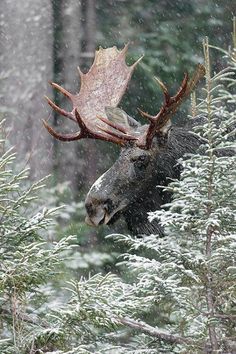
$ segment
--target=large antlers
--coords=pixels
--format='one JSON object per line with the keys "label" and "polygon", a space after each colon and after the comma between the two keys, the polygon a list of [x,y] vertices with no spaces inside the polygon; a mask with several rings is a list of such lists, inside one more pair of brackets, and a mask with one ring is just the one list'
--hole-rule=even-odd
{"label": "large antlers", "polygon": [[[158,133],[162,133],[168,125],[169,120],[179,107],[185,98],[186,99],[202,77],[205,75],[205,67],[199,63],[192,78],[190,81],[187,72],[185,75],[180,87],[178,91],[174,96],[170,96],[169,92],[164,83],[156,78],[156,82],[157,81],[161,87],[164,95],[164,102],[159,112],[154,116],[139,110],[143,117],[147,118],[149,120],[149,124],[143,134],[139,135],[132,135],[133,132],[128,129],[124,130],[125,133],[131,135],[133,140],[135,140],[135,145],[142,149],[150,149],[154,136]],[[101,119],[108,125],[114,128],[119,129],[118,125],[111,122],[105,118]]]}
{"label": "large antlers", "polygon": [[205,69],[203,65],[199,64],[198,65],[195,72],[191,80],[189,82],[188,74],[186,73],[183,80],[181,85],[178,91],[174,96],[170,96],[167,87],[161,81],[156,78],[156,80],[162,88],[164,96],[164,103],[161,108],[159,112],[154,116],[139,110],[142,116],[148,119],[150,123],[148,128],[145,134],[142,138],[137,144],[140,148],[149,149],[151,146],[152,141],[156,133],[161,132],[162,130],[167,124],[171,117],[176,111],[179,107],[185,98],[187,98],[191,92],[195,87],[199,81],[205,74]]}
{"label": "large antlers", "polygon": [[66,111],[58,106],[47,97],[46,98],[48,103],[55,111],[78,124],[80,128],[79,132],[72,134],[60,134],[56,132],[50,127],[46,121],[43,121],[46,128],[51,135],[60,140],[65,141],[72,141],[84,138],[90,138],[103,140],[123,145],[130,141],[142,149],[150,149],[155,133],[162,132],[167,125],[171,117],[176,111],[184,100],[191,92],[205,73],[205,69],[203,65],[199,64],[190,82],[186,73],[178,92],[173,96],[170,95],[165,85],[156,78],[164,93],[164,102],[159,112],[154,116],[144,112],[140,111],[143,116],[149,120],[149,124],[143,134],[139,135],[139,132],[135,132],[132,128],[113,122],[106,117],[106,107],[116,107],[119,103],[126,89],[134,69],[141,58],[130,67],[125,64],[125,57],[128,46],[125,46],[123,50],[119,51],[116,47],[105,49],[101,48],[96,52],[94,62],[88,73],[84,75],[79,68],[81,83],[80,93],[74,95],[55,83],[50,84],[58,90],[70,100],[73,107],[71,112]]}
{"label": "large antlers", "polygon": [[105,49],[101,48],[96,52],[94,62],[88,73],[85,74],[78,68],[81,80],[80,92],[74,95],[55,83],[51,83],[52,87],[58,90],[71,101],[73,107],[71,112],[66,111],[58,106],[47,97],[46,98],[49,105],[57,112],[63,116],[79,124],[80,131],[73,134],[61,134],[56,132],[50,127],[46,121],[43,121],[44,125],[50,134],[60,141],[72,141],[84,138],[90,138],[108,141],[123,145],[128,141],[137,139],[133,137],[120,126],[112,127],[109,130],[108,127],[99,116],[105,117],[105,106],[111,106],[116,107],[120,101],[125,91],[131,77],[133,71],[139,60],[129,67],[125,62],[125,57],[128,47],[127,45],[120,51],[115,47]]}

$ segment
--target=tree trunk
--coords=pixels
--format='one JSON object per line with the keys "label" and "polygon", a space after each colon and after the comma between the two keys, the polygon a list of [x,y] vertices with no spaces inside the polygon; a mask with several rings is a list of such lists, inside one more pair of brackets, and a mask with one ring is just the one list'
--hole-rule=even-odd
{"label": "tree trunk", "polygon": [[[58,14],[59,18],[54,19],[57,21],[61,21],[60,35],[61,41],[57,44],[60,46],[56,55],[56,59],[59,64],[58,73],[59,84],[72,93],[78,92],[79,88],[79,77],[77,69],[79,63],[79,59],[81,51],[81,39],[82,35],[81,30],[81,3],[77,0],[67,0],[62,2]],[[58,182],[69,181],[73,191],[77,191],[80,184],[83,179],[84,161],[82,154],[78,154],[78,146],[81,142],[66,143],[58,142],[56,144]],[[57,123],[63,131],[69,130],[74,131],[78,130],[78,126],[65,119],[56,117]],[[71,105],[68,99],[60,95],[57,99],[58,104],[68,110],[71,110]]]}
{"label": "tree trunk", "polygon": [[[85,23],[84,42],[84,50],[82,64],[82,69],[88,70],[92,64],[96,48],[96,6],[95,8],[96,0],[88,0],[84,2]],[[85,149],[85,154],[86,162],[85,160],[86,167],[85,178],[87,182],[87,185],[90,185],[96,180],[99,155],[98,145],[96,141],[91,140],[86,142]]]}
{"label": "tree trunk", "polygon": [[52,12],[50,0],[26,0],[22,1],[2,0],[0,5],[1,15],[0,47],[1,49],[0,64],[5,78],[1,83],[0,88],[0,103],[7,108],[6,119],[7,133],[11,144],[14,145],[20,161],[24,165],[29,165],[32,178],[43,176],[51,172],[53,140],[43,127],[42,118],[47,118],[49,110],[43,98],[44,94],[50,94],[48,82],[52,77]]}

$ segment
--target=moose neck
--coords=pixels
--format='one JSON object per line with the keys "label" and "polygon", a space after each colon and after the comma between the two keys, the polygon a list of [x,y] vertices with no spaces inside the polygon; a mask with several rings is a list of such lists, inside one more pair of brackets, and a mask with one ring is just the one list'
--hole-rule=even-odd
{"label": "moose neck", "polygon": [[160,209],[161,205],[168,202],[171,198],[171,194],[161,191],[163,190],[156,188],[149,190],[144,198],[140,198],[133,203],[129,205],[129,208],[125,211],[124,216],[128,228],[131,233],[135,235],[144,235],[157,234],[163,237],[163,230],[157,220],[153,220],[151,223],[148,219],[148,213],[156,210]]}

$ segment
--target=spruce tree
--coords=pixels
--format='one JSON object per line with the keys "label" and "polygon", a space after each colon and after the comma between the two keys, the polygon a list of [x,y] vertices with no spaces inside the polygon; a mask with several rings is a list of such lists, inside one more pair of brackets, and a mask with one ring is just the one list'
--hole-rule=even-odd
{"label": "spruce tree", "polygon": [[[45,178],[30,185],[28,178],[28,168],[15,173],[15,159],[16,155],[12,149],[5,151],[5,140],[1,139],[0,171],[0,320],[0,354],[20,354],[37,353],[33,350],[37,345],[37,339],[46,336],[47,340],[41,346],[45,348],[49,338],[53,338],[53,331],[46,320],[47,308],[50,304],[50,296],[46,296],[46,288],[51,289],[50,284],[51,279],[57,275],[61,262],[61,254],[69,249],[72,237],[64,238],[58,242],[50,242],[47,236],[58,208],[50,209],[41,206],[37,203],[39,191],[45,187]],[[0,131],[3,131],[3,121],[0,125]],[[51,339],[50,347],[54,341]]]}

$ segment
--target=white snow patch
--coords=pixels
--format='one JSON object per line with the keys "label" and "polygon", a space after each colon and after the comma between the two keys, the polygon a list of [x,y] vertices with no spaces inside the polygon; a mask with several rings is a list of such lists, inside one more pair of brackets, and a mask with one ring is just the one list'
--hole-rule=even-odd
{"label": "white snow patch", "polygon": [[99,177],[94,183],[91,187],[88,193],[88,194],[93,190],[98,191],[101,187],[102,182],[104,177],[107,172],[107,171]]}

